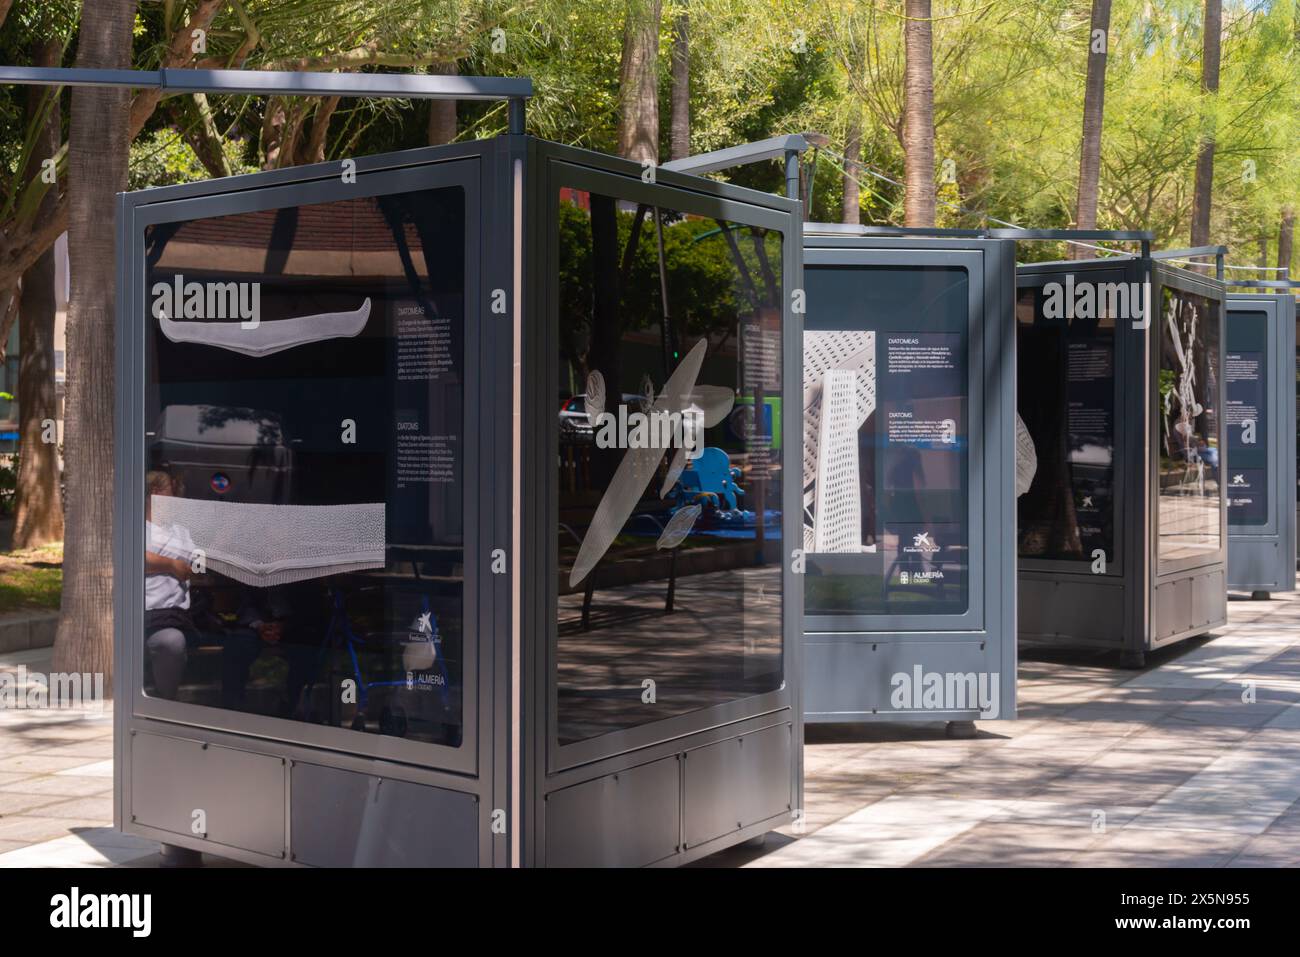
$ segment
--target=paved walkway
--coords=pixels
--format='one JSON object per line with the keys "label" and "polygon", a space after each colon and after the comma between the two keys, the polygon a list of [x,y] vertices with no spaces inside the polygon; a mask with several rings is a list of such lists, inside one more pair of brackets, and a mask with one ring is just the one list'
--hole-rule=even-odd
{"label": "paved walkway", "polygon": [[[1152,657],[1145,672],[1120,671],[1110,655],[1022,649],[1019,721],[982,723],[978,739],[948,741],[940,724],[810,727],[807,732],[805,833],[770,835],[763,848],[736,848],[703,862],[712,866],[949,866],[953,865],[1300,866],[1300,598],[1281,596],[1270,602],[1231,601],[1229,626],[1213,637],[1189,642]],[[117,834],[111,827],[111,715],[103,713],[0,710],[0,866],[152,866],[158,863],[156,844]],[[49,648],[0,655],[0,671],[49,671]]]}
{"label": "paved walkway", "polygon": [[808,727],[806,737],[806,821],[803,836],[773,835],[762,850],[738,849],[711,859],[709,864],[763,866],[1298,866],[1300,858],[1300,599],[1290,594],[1267,602],[1230,601],[1229,626],[1210,638],[1193,640],[1150,657],[1144,672],[1119,670],[1115,656],[1022,648],[1018,721],[981,723],[977,740],[948,741],[941,725]]}

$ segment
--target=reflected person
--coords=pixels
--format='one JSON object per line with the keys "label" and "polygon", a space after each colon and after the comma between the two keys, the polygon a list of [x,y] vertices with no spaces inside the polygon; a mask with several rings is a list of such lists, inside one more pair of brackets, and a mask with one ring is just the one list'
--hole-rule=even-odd
{"label": "reflected person", "polygon": [[[177,496],[181,490],[178,480],[164,470],[153,470],[146,474],[145,629],[145,648],[153,676],[153,696],[176,700],[189,658],[189,649],[202,644],[207,634],[209,643],[218,643],[222,646],[220,705],[235,708],[241,698],[251,662],[257,654],[256,639],[248,633],[227,634],[215,616],[209,613],[195,613],[191,584],[196,547],[188,528],[178,523],[164,525],[153,520],[152,501],[155,496]],[[196,620],[204,624],[201,630]]]}

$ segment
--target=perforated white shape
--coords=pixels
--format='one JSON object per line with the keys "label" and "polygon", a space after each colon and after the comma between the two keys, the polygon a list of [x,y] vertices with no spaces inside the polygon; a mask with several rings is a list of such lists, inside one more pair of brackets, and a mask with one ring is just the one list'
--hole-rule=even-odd
{"label": "perforated white shape", "polygon": [[822,411],[825,373],[833,369],[853,371],[855,404],[853,431],[857,431],[874,411],[876,402],[875,333],[871,331],[805,331],[804,336],[803,390],[804,396],[803,467],[804,475],[805,540],[810,543],[814,540],[812,515],[818,510],[819,441],[822,430]]}
{"label": "perforated white shape", "polygon": [[318,506],[280,505],[213,501],[154,495],[150,497],[152,521],[165,526],[180,525],[188,530],[197,548],[203,551],[207,568],[251,586],[267,587],[385,565],[385,503]]}
{"label": "perforated white shape", "polygon": [[859,374],[850,369],[831,369],[824,374],[823,381],[817,467],[818,480],[816,510],[814,517],[814,551],[818,553],[855,553],[861,551],[861,495],[858,465],[858,433],[856,383]]}

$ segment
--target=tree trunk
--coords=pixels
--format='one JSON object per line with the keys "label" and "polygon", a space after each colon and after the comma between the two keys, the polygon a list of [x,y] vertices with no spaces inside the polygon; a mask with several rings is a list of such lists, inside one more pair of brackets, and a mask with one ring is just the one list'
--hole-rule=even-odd
{"label": "tree trunk", "polygon": [[905,71],[905,109],[903,139],[905,159],[905,226],[934,227],[936,202],[934,175],[934,119],[931,0],[906,0],[904,25],[906,58]]}
{"label": "tree trunk", "polygon": [[[430,114],[428,126],[428,144],[432,146],[449,144],[454,141],[457,134],[457,100],[432,99],[430,103]],[[429,68],[429,73],[435,75],[454,76],[458,75],[458,63],[454,62],[435,64]]]}
{"label": "tree trunk", "polygon": [[661,0],[627,0],[620,71],[618,137],[617,151],[620,156],[642,163],[658,163],[659,112],[658,107],[658,44],[661,13]]}
{"label": "tree trunk", "polygon": [[[111,688],[113,633],[113,497],[115,481],[113,424],[114,370],[114,231],[104,225],[113,221],[116,192],[126,189],[129,141],[130,91],[116,88],[80,87],[72,90],[69,153],[69,239],[71,290],[67,328],[67,405],[65,432],[68,497],[61,615],[53,655],[53,671],[102,673]],[[82,5],[76,66],[80,68],[129,69],[136,0],[100,0]]]}
{"label": "tree trunk", "polygon": [[[1192,247],[1209,245],[1215,146],[1215,136],[1212,116],[1206,118],[1197,157],[1195,176],[1191,242]],[[1222,17],[1222,0],[1206,0],[1203,45],[1202,90],[1212,101],[1219,88]]]}
{"label": "tree trunk", "polygon": [[[1093,0],[1091,20],[1087,41],[1089,52],[1087,66],[1080,159],[1080,167],[1075,218],[1076,227],[1080,229],[1096,229],[1097,223],[1101,146],[1104,112],[1105,85],[1111,0]],[[1069,249],[1070,258],[1084,258],[1086,252],[1082,247],[1071,245]]]}
{"label": "tree trunk", "polygon": [[[64,527],[60,490],[57,433],[53,425],[58,413],[54,371],[55,291],[55,252],[50,248],[24,273],[20,308],[18,389],[19,427],[19,470],[16,484],[13,547],[20,550],[62,540]],[[45,109],[45,119],[37,131],[27,171],[27,180],[41,176],[43,161],[56,155],[61,140],[61,116],[57,91],[48,107],[51,91],[41,87],[29,87],[25,92],[27,123],[37,122]],[[36,66],[57,67],[64,49],[59,41],[43,41],[32,60]],[[52,215],[57,203],[57,189],[47,190],[37,214],[40,218]]]}
{"label": "tree trunk", "polygon": [[842,223],[855,225],[860,223],[860,187],[857,179],[861,154],[862,127],[861,112],[855,105],[849,121],[846,134],[844,176],[843,174]]}
{"label": "tree trunk", "polygon": [[1288,270],[1287,274],[1278,278],[1287,278],[1290,274],[1292,264],[1294,231],[1296,214],[1293,206],[1283,208],[1279,231],[1277,267]]}
{"label": "tree trunk", "polygon": [[675,18],[672,59],[670,159],[676,160],[690,155],[690,88],[689,47],[689,14],[684,11]]}
{"label": "tree trunk", "polygon": [[10,332],[18,317],[20,297],[20,291],[16,286],[0,293],[0,364],[6,359]]}

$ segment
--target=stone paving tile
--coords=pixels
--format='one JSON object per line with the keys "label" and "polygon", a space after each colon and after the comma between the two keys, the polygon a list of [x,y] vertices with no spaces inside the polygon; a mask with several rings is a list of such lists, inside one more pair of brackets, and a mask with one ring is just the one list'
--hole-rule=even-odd
{"label": "stone paving tile", "polygon": [[0,818],[0,840],[15,840],[33,844],[67,836],[75,827],[102,828],[106,823],[103,819],[85,820],[41,817],[29,815],[16,815],[9,817]]}
{"label": "stone paving tile", "polygon": [[[820,827],[790,841],[748,851],[750,866],[996,866],[1000,864],[1159,866],[1295,866],[1300,845],[1300,600],[1294,594],[1268,603],[1232,602],[1229,626],[1209,639],[1191,640],[1153,654],[1142,672],[1120,670],[1111,656],[1052,649],[1022,652],[1018,722],[986,722],[978,742],[945,742],[941,725],[895,727],[886,733],[874,726],[808,730],[806,812]],[[1255,682],[1255,702],[1241,701],[1244,680]],[[834,746],[834,761],[818,763],[817,752]],[[855,787],[871,788],[853,809]]]}
{"label": "stone paving tile", "polygon": [[53,757],[40,753],[0,755],[0,771],[43,773],[63,771],[86,763],[85,758],[73,757]]}
{"label": "stone paving tile", "polygon": [[27,794],[50,795],[61,797],[95,796],[105,794],[111,794],[113,785],[111,778],[57,774],[24,776],[19,780],[8,784],[0,785],[0,794],[15,792]]}
{"label": "stone paving tile", "polygon": [[113,815],[113,802],[111,794],[90,797],[82,796],[53,803],[44,804],[37,809],[29,812],[31,816],[66,818],[75,820],[98,819],[111,822]]}
{"label": "stone paving tile", "polygon": [[59,795],[39,794],[15,792],[0,792],[0,821],[15,815],[38,813],[35,809],[59,803],[63,798]]}
{"label": "stone paving tile", "polygon": [[915,867],[1028,867],[1062,866],[1080,852],[1095,844],[1100,837],[1088,827],[1068,827],[1020,822],[1003,822],[985,821],[909,864]]}
{"label": "stone paving tile", "polygon": [[892,867],[903,866],[944,844],[982,821],[1000,809],[995,801],[971,801],[893,795],[853,813],[843,819],[751,863],[755,867],[845,866]]}
{"label": "stone paving tile", "polygon": [[85,758],[77,758],[78,763],[70,767],[59,770],[55,774],[66,775],[73,775],[102,778],[110,780],[113,778],[113,760],[108,760],[91,763],[85,763]]}
{"label": "stone paving tile", "polygon": [[1222,867],[1227,865],[1250,843],[1247,835],[1201,832],[1192,835],[1182,830],[1139,829],[1131,825],[1117,830],[1110,830],[1084,852],[1068,861],[1073,866],[1102,867]]}
{"label": "stone paving tile", "polygon": [[1136,828],[1175,829],[1203,831],[1222,831],[1255,835],[1263,833],[1300,799],[1300,764],[1297,760],[1294,738],[1284,741],[1270,742],[1257,739],[1218,758],[1176,789],[1165,795],[1129,826]]}
{"label": "stone paving tile", "polygon": [[49,867],[87,867],[126,866],[142,858],[157,857],[157,843],[121,834],[107,827],[80,828],[73,833],[0,854],[0,868]]}

